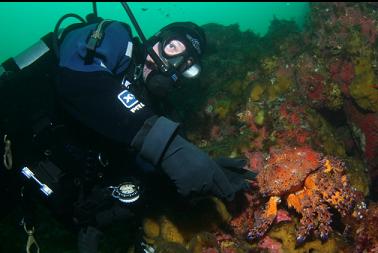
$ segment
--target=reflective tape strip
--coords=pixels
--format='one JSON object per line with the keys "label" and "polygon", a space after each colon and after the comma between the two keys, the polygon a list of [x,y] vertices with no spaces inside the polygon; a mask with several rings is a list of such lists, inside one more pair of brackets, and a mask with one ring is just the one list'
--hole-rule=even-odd
{"label": "reflective tape strip", "polygon": [[13,160],[11,148],[11,142],[7,137],[7,135],[4,135],[4,150],[3,161],[4,165],[7,170],[11,170],[13,166]]}
{"label": "reflective tape strip", "polygon": [[45,184],[44,184],[39,180],[35,177],[34,173],[27,167],[26,166],[22,169],[21,173],[23,174],[29,179],[31,178],[40,185],[40,190],[47,196],[51,195],[53,192],[50,187],[49,187]]}
{"label": "reflective tape strip", "polygon": [[46,44],[41,40],[39,40],[39,41],[18,55],[13,58],[20,70],[28,66],[34,62],[50,50]]}
{"label": "reflective tape strip", "polygon": [[125,56],[127,56],[131,58],[132,54],[133,47],[133,43],[129,41],[127,47],[126,51]]}

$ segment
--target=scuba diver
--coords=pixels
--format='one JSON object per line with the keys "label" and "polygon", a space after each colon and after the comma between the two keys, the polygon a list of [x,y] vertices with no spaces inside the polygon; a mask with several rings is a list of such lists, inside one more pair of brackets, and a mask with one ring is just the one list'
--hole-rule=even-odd
{"label": "scuba diver", "polygon": [[[22,169],[26,181],[37,186],[47,197],[48,204],[60,218],[68,222],[73,222],[79,232],[78,245],[80,253],[97,253],[99,240],[102,236],[102,227],[130,217],[144,209],[148,200],[164,203],[165,193],[172,189],[183,197],[210,194],[229,202],[233,200],[236,193],[248,187],[244,168],[245,160],[226,158],[215,160],[184,138],[177,123],[165,115],[169,108],[168,99],[175,90],[179,90],[181,81],[198,78],[201,72],[201,59],[206,49],[206,37],[202,28],[191,22],[174,22],[164,27],[150,38],[146,40],[128,7],[123,4],[142,40],[132,36],[130,27],[126,23],[97,17],[87,18],[87,22],[72,25],[63,30],[54,46],[57,67],[54,74],[56,81],[54,87],[54,112],[38,123],[38,134],[33,135],[34,144],[44,152]],[[24,186],[22,192],[25,204],[30,209],[29,203],[33,196],[31,186]],[[142,252],[151,252],[142,245],[135,250]],[[167,189],[156,198],[156,192],[166,187]]]}

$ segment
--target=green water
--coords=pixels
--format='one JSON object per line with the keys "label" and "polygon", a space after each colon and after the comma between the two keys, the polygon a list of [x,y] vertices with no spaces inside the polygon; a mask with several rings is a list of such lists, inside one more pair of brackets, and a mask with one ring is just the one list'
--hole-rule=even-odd
{"label": "green water", "polygon": [[[218,3],[212,2],[165,2],[161,3],[157,2],[131,2],[129,5],[133,12],[146,36],[150,36],[163,26],[171,22],[178,21],[192,21],[201,25],[212,22],[224,25],[239,23],[241,31],[249,29],[261,35],[265,34],[269,26],[270,22],[274,16],[281,19],[293,19],[297,22],[299,26],[302,26],[309,9],[308,3],[303,2],[301,3],[281,2],[267,3],[222,2]],[[0,4],[0,30],[1,34],[0,47],[0,62],[2,62],[10,57],[14,56],[35,42],[46,33],[53,30],[56,23],[60,17],[67,13],[76,13],[83,17],[92,11],[92,2],[78,2],[74,3],[66,2],[56,2],[50,3],[38,2],[22,3],[4,2]],[[116,2],[106,3],[101,2],[97,4],[98,12],[101,17],[111,19],[129,22],[127,15],[120,3]],[[65,25],[76,21],[75,19],[69,19],[62,24]]]}

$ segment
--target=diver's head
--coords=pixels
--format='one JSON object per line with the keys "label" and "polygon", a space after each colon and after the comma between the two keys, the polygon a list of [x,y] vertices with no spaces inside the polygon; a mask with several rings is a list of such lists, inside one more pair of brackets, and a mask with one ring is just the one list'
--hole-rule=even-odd
{"label": "diver's head", "polygon": [[[201,71],[201,66],[200,59],[204,52],[206,45],[206,40],[205,35],[201,27],[191,22],[175,22],[164,27],[147,41],[147,47],[152,47],[155,52],[161,60],[163,62],[172,68],[178,75],[178,79],[183,78],[190,79],[198,77]],[[166,74],[162,73],[150,55],[148,53],[143,70],[143,77],[148,89],[153,93],[160,96],[164,95],[174,88],[175,84],[174,80]]]}

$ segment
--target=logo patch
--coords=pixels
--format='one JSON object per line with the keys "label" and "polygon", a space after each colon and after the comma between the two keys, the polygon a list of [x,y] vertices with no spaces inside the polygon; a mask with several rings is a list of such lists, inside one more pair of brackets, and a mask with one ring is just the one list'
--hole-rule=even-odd
{"label": "logo patch", "polygon": [[137,100],[133,94],[126,90],[125,90],[118,95],[118,99],[123,103],[126,108],[131,108],[136,105],[139,101]]}
{"label": "logo patch", "polygon": [[186,36],[190,41],[195,49],[197,50],[198,54],[201,54],[200,43],[199,41],[188,34],[186,34]]}
{"label": "logo patch", "polygon": [[126,108],[128,108],[131,113],[134,113],[144,108],[145,106],[144,104],[138,101],[134,95],[127,90],[123,90],[118,96],[118,98]]}

